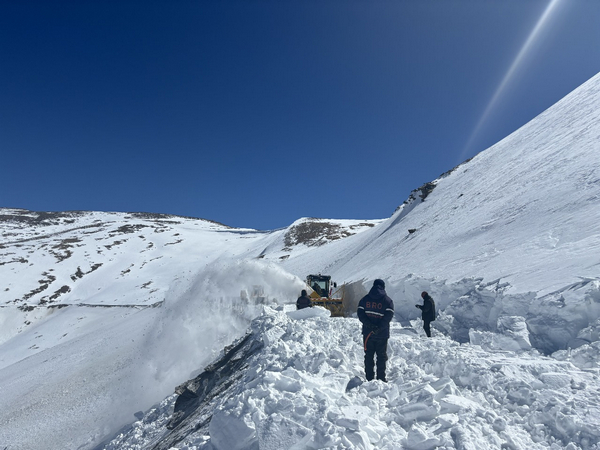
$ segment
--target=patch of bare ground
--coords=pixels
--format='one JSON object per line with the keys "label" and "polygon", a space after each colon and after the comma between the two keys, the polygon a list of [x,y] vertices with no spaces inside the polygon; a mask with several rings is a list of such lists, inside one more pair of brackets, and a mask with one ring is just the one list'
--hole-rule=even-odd
{"label": "patch of bare ground", "polygon": [[356,234],[349,231],[366,226],[372,227],[374,224],[364,223],[358,224],[348,227],[343,227],[338,224],[318,221],[307,221],[291,227],[287,232],[284,238],[285,248],[282,250],[289,251],[294,245],[303,244],[309,246],[320,246],[332,241],[341,239]]}
{"label": "patch of bare ground", "polygon": [[[47,272],[41,273],[45,278],[38,281],[40,285],[38,288],[32,290],[28,293],[23,296],[22,300],[25,301],[37,294],[38,294],[46,290],[56,279],[56,277],[52,275]],[[19,301],[19,299],[16,299],[15,302]]]}

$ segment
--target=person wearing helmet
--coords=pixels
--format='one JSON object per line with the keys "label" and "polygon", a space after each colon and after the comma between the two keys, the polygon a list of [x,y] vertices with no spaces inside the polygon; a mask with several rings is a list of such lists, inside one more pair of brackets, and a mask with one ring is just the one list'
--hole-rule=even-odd
{"label": "person wearing helmet", "polygon": [[369,293],[359,301],[357,313],[359,319],[362,324],[362,331],[365,355],[365,372],[367,381],[371,381],[374,377],[375,355],[377,355],[377,379],[386,382],[387,345],[389,337],[389,325],[394,315],[394,307],[393,302],[386,294],[384,281],[380,279],[376,279]]}
{"label": "person wearing helmet", "polygon": [[423,326],[425,332],[428,337],[431,337],[430,322],[435,320],[436,313],[435,310],[435,303],[431,296],[425,291],[420,294],[425,304],[421,305],[415,304],[416,307],[422,310],[422,314]]}

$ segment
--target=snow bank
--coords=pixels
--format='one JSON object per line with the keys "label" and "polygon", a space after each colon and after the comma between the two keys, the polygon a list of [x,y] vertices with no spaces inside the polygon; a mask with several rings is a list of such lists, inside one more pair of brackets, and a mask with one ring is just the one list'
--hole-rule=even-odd
{"label": "snow bank", "polygon": [[331,316],[331,312],[323,307],[316,306],[311,308],[305,308],[300,310],[296,310],[287,312],[287,315],[291,318],[297,320],[320,317],[321,318],[326,318]]}
{"label": "snow bank", "polygon": [[[480,278],[468,278],[452,283],[437,279],[427,279],[410,275],[398,280],[386,280],[387,292],[394,301],[396,319],[403,324],[416,323],[421,313],[414,305],[422,303],[420,293],[426,290],[435,299],[438,316],[432,327],[460,342],[471,342],[498,349],[513,350],[534,348],[545,354],[551,354],[559,350],[584,346],[598,340],[600,328],[600,279],[584,279],[547,295],[539,296],[534,292],[516,293],[510,289],[510,285],[499,280],[487,282]],[[365,287],[369,286],[371,282],[365,282]]]}
{"label": "snow bank", "polygon": [[[489,351],[483,346],[457,343],[437,333],[430,339],[411,333],[394,321],[389,343],[388,384],[378,381],[364,382],[348,390],[349,382],[363,376],[363,354],[359,322],[355,319],[338,319],[318,316],[295,319],[284,313],[269,309],[252,323],[252,336],[264,345],[260,352],[251,356],[241,380],[221,396],[208,428],[191,433],[171,450],[206,450],[257,449],[265,450],[334,448],[339,449],[424,449],[445,448],[450,449],[547,448],[600,449],[600,384],[597,371],[579,370],[570,363],[521,351]],[[166,402],[147,413],[154,416],[154,421],[140,420],[118,438],[119,446],[106,446],[110,449],[143,449],[150,441],[150,434],[155,438],[161,434],[160,425],[170,413]],[[502,321],[506,331],[518,332],[522,327],[522,319]]]}

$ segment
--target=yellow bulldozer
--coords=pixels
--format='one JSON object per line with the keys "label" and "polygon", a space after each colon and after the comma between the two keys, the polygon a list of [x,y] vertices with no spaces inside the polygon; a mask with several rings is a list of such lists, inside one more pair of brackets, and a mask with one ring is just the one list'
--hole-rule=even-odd
{"label": "yellow bulldozer", "polygon": [[344,317],[349,315],[347,306],[344,301],[344,284],[339,289],[336,283],[331,281],[331,276],[318,274],[320,275],[308,275],[306,279],[307,291],[314,306],[321,306],[331,311],[331,317]]}

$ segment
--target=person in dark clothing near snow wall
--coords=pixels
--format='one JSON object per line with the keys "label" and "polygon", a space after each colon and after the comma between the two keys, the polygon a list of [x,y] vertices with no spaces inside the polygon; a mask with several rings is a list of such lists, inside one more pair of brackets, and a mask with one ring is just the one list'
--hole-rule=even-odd
{"label": "person in dark clothing near snow wall", "polygon": [[297,310],[303,309],[308,307],[312,307],[312,303],[310,298],[307,294],[307,293],[306,289],[301,291],[301,296],[297,299],[296,306],[297,306]]}
{"label": "person in dark clothing near snow wall", "polygon": [[423,299],[424,303],[423,305],[414,305],[418,308],[422,310],[423,327],[428,337],[431,337],[430,322],[435,320],[436,313],[435,310],[435,303],[431,296],[427,292],[423,291],[421,295]]}
{"label": "person in dark clothing near snow wall", "polygon": [[365,372],[367,381],[371,381],[374,377],[375,355],[377,356],[377,379],[386,382],[387,345],[389,337],[389,325],[394,315],[394,307],[393,302],[386,294],[384,281],[380,279],[376,279],[369,293],[359,301],[357,313],[359,319],[362,324],[362,331],[365,354]]}

